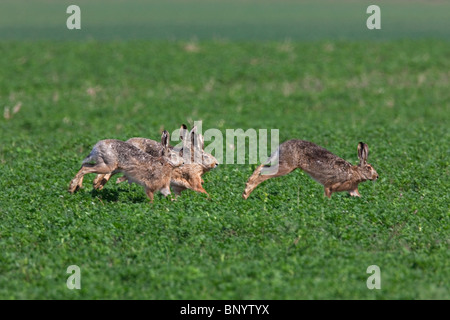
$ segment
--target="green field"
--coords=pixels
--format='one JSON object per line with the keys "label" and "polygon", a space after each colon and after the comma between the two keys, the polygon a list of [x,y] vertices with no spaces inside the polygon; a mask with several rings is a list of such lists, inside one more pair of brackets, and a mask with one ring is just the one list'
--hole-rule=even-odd
{"label": "green field", "polygon": [[[377,41],[357,32],[354,38],[334,36],[327,28],[309,38],[301,35],[282,36],[284,28],[267,37],[252,36],[251,30],[267,27],[265,15],[294,24],[293,15],[273,10],[261,11],[251,22],[248,34],[220,29],[216,20],[208,20],[208,5],[198,0],[196,12],[202,25],[212,25],[208,33],[195,37],[195,23],[192,30],[173,29],[173,38],[164,29],[171,13],[162,9],[160,32],[154,36],[147,34],[129,35],[108,31],[107,37],[79,35],[75,41],[62,41],[58,31],[38,33],[35,41],[29,32],[41,22],[24,18],[20,26],[2,21],[0,47],[0,299],[450,299],[450,224],[449,199],[450,49],[448,28],[432,37],[434,26],[449,25],[444,20],[430,19],[428,32],[414,38],[400,31],[385,32]],[[257,165],[222,165],[203,176],[210,199],[189,190],[174,202],[157,195],[151,206],[141,186],[109,183],[103,191],[92,191],[92,175],[85,176],[85,188],[71,196],[67,191],[68,185],[96,141],[107,138],[126,139],[137,136],[159,139],[163,127],[171,132],[184,123],[191,124],[202,119],[204,131],[215,127],[225,133],[226,129],[279,129],[281,142],[293,138],[313,141],[352,163],[357,163],[356,146],[362,140],[370,146],[369,161],[379,173],[381,179],[359,185],[362,198],[353,198],[344,193],[333,194],[331,199],[324,198],[322,186],[300,171],[261,184],[246,201],[241,198],[245,183]],[[81,290],[68,290],[66,268],[72,264],[81,267]],[[381,290],[369,290],[366,285],[369,265],[381,267]],[[443,2],[432,2],[434,17],[441,17]],[[237,17],[223,9],[225,21],[241,21]],[[52,29],[56,20],[44,19],[43,26]],[[425,4],[417,0],[415,13]],[[115,0],[117,15],[122,2]],[[53,7],[55,1],[40,1]],[[14,8],[12,0],[2,3]],[[134,26],[131,18],[123,25]]]}

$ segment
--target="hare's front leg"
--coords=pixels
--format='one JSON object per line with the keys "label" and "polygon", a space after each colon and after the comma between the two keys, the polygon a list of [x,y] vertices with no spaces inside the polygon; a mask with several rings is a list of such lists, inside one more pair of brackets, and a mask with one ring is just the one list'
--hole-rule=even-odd
{"label": "hare's front leg", "polygon": [[91,173],[96,173],[105,174],[111,172],[111,170],[106,164],[103,163],[99,164],[94,164],[96,165],[88,164],[84,164],[79,171],[71,181],[69,187],[68,192],[73,193],[79,190],[82,184],[83,179],[84,175]]}
{"label": "hare's front leg", "polygon": [[361,197],[361,195],[359,193],[357,188],[353,190],[349,190],[349,192],[350,196],[357,197]]}
{"label": "hare's front leg", "polygon": [[114,173],[109,173],[107,174],[100,174],[95,178],[93,182],[93,186],[95,189],[102,190],[103,188],[110,179],[113,174]]}
{"label": "hare's front leg", "polygon": [[165,186],[165,187],[160,190],[160,192],[164,195],[162,196],[166,197],[171,194],[170,189],[170,187],[169,186]]}
{"label": "hare's front leg", "polygon": [[154,196],[153,192],[154,194],[154,190],[150,189],[151,188],[146,187],[145,191],[150,201],[148,201],[152,204],[153,202]]}
{"label": "hare's front leg", "polygon": [[104,177],[106,175],[102,174],[96,174],[98,175],[94,178],[93,183],[93,187],[96,189],[98,189],[100,185],[100,183]]}
{"label": "hare's front leg", "polygon": [[194,176],[191,181],[192,189],[193,190],[197,192],[203,193],[209,196],[209,195],[205,189],[203,188],[202,183],[204,182],[202,178],[199,176]]}
{"label": "hare's front leg", "polygon": [[95,188],[99,190],[102,190],[103,188],[110,179],[115,173],[108,173],[104,175],[103,175],[102,179],[99,181],[97,185],[95,185]]}
{"label": "hare's front leg", "polygon": [[[160,190],[164,197],[171,195],[170,182],[168,184],[161,189]],[[180,187],[181,191],[180,190],[177,194],[175,191],[176,190],[178,191],[175,186],[174,189],[175,198],[171,197],[170,199],[171,201],[175,201],[176,199],[180,194],[183,189],[184,191],[183,187]]]}
{"label": "hare's front leg", "polygon": [[326,194],[323,194],[329,198],[331,198],[331,196],[333,192],[331,188],[332,187],[329,187],[325,186],[324,189],[324,193]]}

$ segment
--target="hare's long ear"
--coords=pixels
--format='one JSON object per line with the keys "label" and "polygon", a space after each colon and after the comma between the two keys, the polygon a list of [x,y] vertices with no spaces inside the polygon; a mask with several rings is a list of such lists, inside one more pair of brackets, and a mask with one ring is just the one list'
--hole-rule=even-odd
{"label": "hare's long ear", "polygon": [[203,135],[199,134],[197,136],[197,142],[200,150],[203,150],[204,148],[204,139]]}
{"label": "hare's long ear", "polygon": [[188,127],[184,124],[183,123],[180,129],[180,139],[184,141],[186,140],[188,132],[187,128]]}
{"label": "hare's long ear", "polygon": [[369,152],[368,145],[362,142],[361,141],[358,145],[358,157],[360,161],[360,166],[366,164]]}
{"label": "hare's long ear", "polygon": [[203,136],[199,134],[193,134],[192,137],[192,146],[193,146],[195,151],[198,152],[202,151],[203,149],[204,142],[203,141]]}
{"label": "hare's long ear", "polygon": [[169,147],[170,135],[168,131],[164,130],[161,137],[161,143],[166,151]]}
{"label": "hare's long ear", "polygon": [[191,147],[192,149],[196,147],[195,141],[196,143],[196,139],[195,135],[196,137],[197,128],[195,125],[191,130],[189,134],[190,138]]}
{"label": "hare's long ear", "polygon": [[191,143],[193,140],[193,136],[196,134],[197,130],[197,126],[195,126],[190,130],[189,135],[191,139]]}

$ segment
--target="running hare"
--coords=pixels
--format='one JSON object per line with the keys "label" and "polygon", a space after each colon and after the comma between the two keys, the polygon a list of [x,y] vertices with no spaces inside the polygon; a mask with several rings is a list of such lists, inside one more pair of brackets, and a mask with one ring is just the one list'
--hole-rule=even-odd
{"label": "running hare", "polygon": [[333,192],[348,191],[350,195],[360,197],[358,190],[358,184],[367,180],[376,180],[378,175],[371,165],[366,162],[369,152],[368,145],[362,142],[358,143],[358,157],[360,161],[359,165],[355,166],[335,155],[329,151],[311,142],[293,139],[285,142],[280,145],[278,150],[272,155],[270,159],[272,163],[278,156],[278,171],[272,174],[261,174],[263,169],[270,170],[269,164],[263,164],[259,166],[248,180],[242,196],[246,200],[253,190],[262,182],[271,178],[285,175],[298,168],[302,169],[318,182],[324,185],[325,195],[330,199]]}
{"label": "running hare", "polygon": [[[183,156],[185,163],[182,167],[173,168],[170,185],[175,195],[179,196],[181,192],[187,189],[191,189],[195,191],[207,194],[206,190],[202,186],[203,181],[201,177],[204,173],[218,166],[217,160],[210,154],[203,151],[203,136],[196,133],[196,127],[192,128],[190,132],[187,131],[187,126],[183,124],[180,130],[180,137],[183,142],[183,147],[179,148],[169,147],[173,150]],[[164,149],[163,145],[154,140],[143,138],[132,138],[126,141],[126,142],[155,157],[161,156]],[[109,180],[113,173],[105,174],[98,174],[94,181],[94,188],[98,189],[102,189]],[[120,183],[129,180],[124,176],[117,179],[116,183]]]}
{"label": "running hare", "polygon": [[81,168],[74,178],[71,182],[69,188],[69,192],[73,193],[81,187],[84,175],[89,173],[106,174],[120,172],[124,173],[128,180],[139,184],[143,186],[148,197],[153,203],[153,193],[159,190],[166,197],[170,192],[170,181],[173,168],[183,164],[183,158],[175,152],[169,149],[169,133],[164,131],[161,138],[161,143],[164,147],[160,157],[153,157],[130,144],[123,141],[110,139],[99,141],[93,148],[90,154],[83,160]]}

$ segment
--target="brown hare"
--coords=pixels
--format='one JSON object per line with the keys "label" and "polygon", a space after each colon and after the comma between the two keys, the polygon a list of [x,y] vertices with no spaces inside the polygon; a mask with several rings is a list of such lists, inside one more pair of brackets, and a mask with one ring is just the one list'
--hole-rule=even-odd
{"label": "brown hare", "polygon": [[377,173],[371,165],[367,163],[367,159],[369,151],[368,145],[362,142],[358,143],[358,157],[361,162],[357,165],[353,165],[323,148],[311,142],[293,139],[285,142],[280,145],[277,151],[269,159],[272,163],[278,159],[278,171],[274,173],[265,174],[261,171],[271,169],[267,163],[259,166],[250,177],[247,182],[242,197],[246,200],[253,190],[262,182],[271,178],[285,175],[298,168],[302,169],[315,180],[324,186],[325,194],[330,199],[333,192],[348,191],[350,195],[360,197],[358,190],[358,184],[367,180],[375,180],[379,177]]}
{"label": "brown hare", "polygon": [[[185,162],[183,166],[174,168],[172,173],[170,186],[177,197],[184,190],[189,189],[209,195],[202,185],[203,181],[201,177],[204,173],[218,166],[217,160],[210,154],[203,151],[204,144],[203,136],[196,133],[196,126],[188,134],[187,126],[183,124],[180,130],[180,137],[183,142],[183,147],[179,148],[169,147],[183,155]],[[156,141],[144,138],[130,138],[127,142],[151,155],[156,157],[161,155],[164,149],[162,145]],[[98,189],[102,189],[112,176],[112,172],[107,174],[100,174],[93,180],[94,188]],[[120,183],[129,180],[124,176],[117,179],[116,183]]]}
{"label": "brown hare", "polygon": [[89,173],[106,174],[121,172],[126,176],[128,180],[134,182],[143,186],[148,197],[152,203],[154,191],[159,191],[166,197],[170,192],[170,181],[173,168],[183,165],[183,158],[175,152],[169,149],[169,133],[164,131],[161,138],[161,143],[164,147],[161,156],[154,157],[134,146],[123,141],[110,139],[99,141],[93,148],[90,154],[83,160],[81,168],[71,182],[69,188],[69,192],[73,193],[81,188],[84,175]]}

